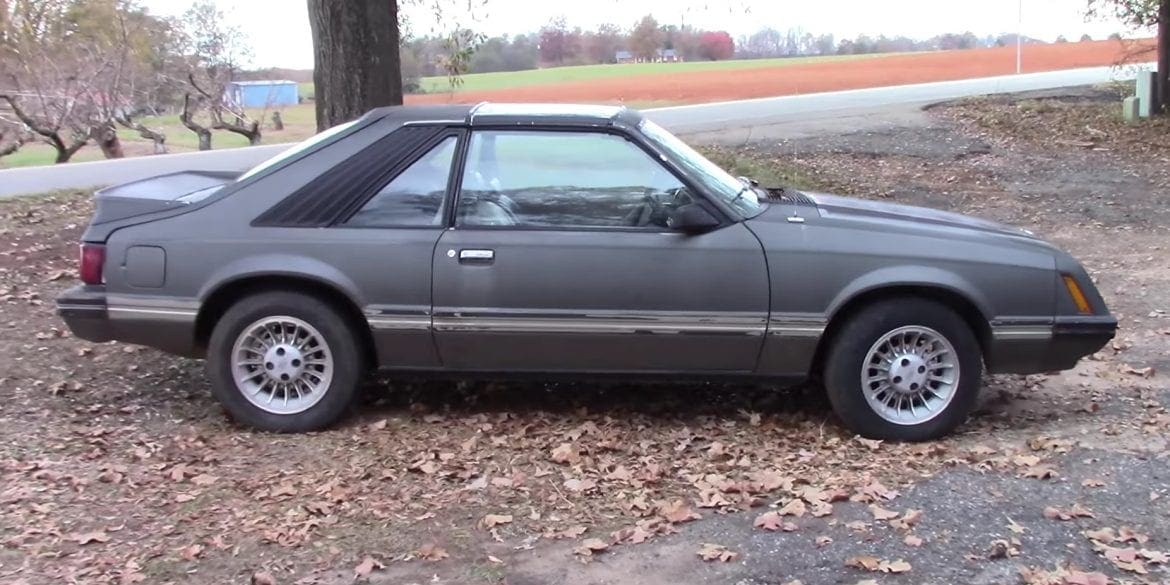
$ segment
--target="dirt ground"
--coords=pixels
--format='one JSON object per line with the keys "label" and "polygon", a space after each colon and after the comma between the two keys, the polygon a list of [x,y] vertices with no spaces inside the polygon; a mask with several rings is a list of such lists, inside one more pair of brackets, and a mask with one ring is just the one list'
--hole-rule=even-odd
{"label": "dirt ground", "polygon": [[71,282],[76,240],[90,210],[84,194],[64,194],[0,204],[0,583],[507,583],[512,585],[620,583],[909,583],[1167,583],[1170,546],[1170,412],[1170,257],[1166,125],[1129,128],[1116,121],[1114,96],[1085,90],[1066,97],[980,99],[931,109],[928,123],[879,131],[742,145],[730,153],[822,189],[974,213],[1028,227],[1083,259],[1123,326],[1116,342],[1069,373],[989,377],[979,411],[955,436],[935,443],[904,445],[859,440],[840,429],[815,387],[783,391],[758,386],[435,383],[372,384],[362,411],[336,430],[298,437],[257,434],[231,424],[211,399],[200,363],[118,344],[91,345],[70,337],[52,311],[52,297]]}
{"label": "dirt ground", "polygon": [[[408,103],[477,103],[481,101],[544,102],[624,102],[680,104],[779,96],[1015,74],[1016,51],[1014,47],[904,54],[867,59],[740,70],[693,72],[593,80],[493,90],[410,96]],[[1023,70],[1028,73],[1152,60],[1152,41],[1105,41],[1024,46]]]}

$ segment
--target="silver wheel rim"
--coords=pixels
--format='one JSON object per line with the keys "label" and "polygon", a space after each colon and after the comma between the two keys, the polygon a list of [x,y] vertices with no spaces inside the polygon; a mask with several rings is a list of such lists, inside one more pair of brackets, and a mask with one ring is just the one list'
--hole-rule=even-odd
{"label": "silver wheel rim", "polygon": [[955,348],[944,336],[931,328],[920,326],[905,326],[888,332],[872,345],[861,368],[861,383],[867,401],[872,410],[886,421],[901,425],[917,425],[933,419],[943,412],[951,403],[960,379],[960,366]]}
{"label": "silver wheel rim", "polygon": [[334,360],[329,346],[319,331],[303,320],[288,316],[274,316],[261,319],[246,327],[238,337],[233,347],[231,359],[232,371],[237,389],[253,405],[269,413],[287,415],[296,414],[309,409],[319,402],[329,390],[334,370]]}

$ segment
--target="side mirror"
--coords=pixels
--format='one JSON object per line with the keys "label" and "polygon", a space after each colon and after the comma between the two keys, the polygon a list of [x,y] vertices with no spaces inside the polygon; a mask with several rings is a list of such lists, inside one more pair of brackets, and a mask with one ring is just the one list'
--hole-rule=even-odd
{"label": "side mirror", "polygon": [[672,212],[667,219],[667,228],[690,234],[698,234],[718,227],[722,223],[701,205],[694,203],[681,206]]}

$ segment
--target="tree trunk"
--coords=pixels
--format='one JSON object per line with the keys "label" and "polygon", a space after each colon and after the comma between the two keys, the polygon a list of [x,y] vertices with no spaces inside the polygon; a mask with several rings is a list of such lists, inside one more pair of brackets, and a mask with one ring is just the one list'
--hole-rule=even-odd
{"label": "tree trunk", "polygon": [[23,143],[19,141],[15,141],[10,143],[6,145],[0,144],[0,158],[7,156],[16,152],[22,147]]}
{"label": "tree trunk", "polygon": [[396,0],[307,0],[314,47],[315,61],[314,74],[316,111],[318,131],[358,118],[373,108],[403,104],[399,49],[399,38]]}
{"label": "tree trunk", "polygon": [[247,121],[237,116],[234,122],[230,123],[223,121],[222,112],[217,113],[213,109],[213,121],[212,128],[218,130],[224,130],[242,135],[249,140],[249,146],[255,146],[261,143],[262,134],[259,122],[253,121]]}
{"label": "tree trunk", "polygon": [[1170,0],[1163,0],[1159,3],[1158,26],[1158,55],[1156,99],[1153,110],[1157,112],[1163,112],[1167,103],[1170,99]]}
{"label": "tree trunk", "polygon": [[282,131],[285,129],[283,119],[280,111],[275,111],[272,116],[273,127],[274,131]]}
{"label": "tree trunk", "polygon": [[154,154],[166,154],[168,151],[166,145],[166,135],[160,131],[153,130],[147,127],[142,122],[135,122],[129,115],[117,117],[118,123],[127,128],[138,132],[139,136],[152,141]]}
{"label": "tree trunk", "polygon": [[98,145],[106,159],[115,159],[124,158],[124,152],[115,126],[108,122],[91,129],[90,136]]}
{"label": "tree trunk", "polygon": [[184,107],[180,116],[180,120],[186,128],[197,134],[198,140],[198,147],[200,151],[212,150],[212,138],[211,131],[207,128],[196,123],[193,118],[190,101],[191,96],[188,93],[184,98]]}

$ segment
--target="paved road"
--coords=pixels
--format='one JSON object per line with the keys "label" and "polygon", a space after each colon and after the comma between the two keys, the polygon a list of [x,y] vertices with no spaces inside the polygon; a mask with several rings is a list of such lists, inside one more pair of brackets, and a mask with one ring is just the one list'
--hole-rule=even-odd
{"label": "paved road", "polygon": [[[1106,82],[1111,80],[1133,78],[1133,71],[1118,71],[1108,66],[1052,72],[1018,75],[760,99],[671,107],[645,110],[647,116],[678,134],[699,134],[785,124],[791,124],[807,131],[811,125],[836,119],[863,116],[868,111],[896,106],[915,106],[969,96],[1056,88]],[[245,170],[289,147],[288,143],[245,148],[177,154],[5,170],[0,171],[0,197],[120,183],[172,172],[195,169],[212,170]]]}

